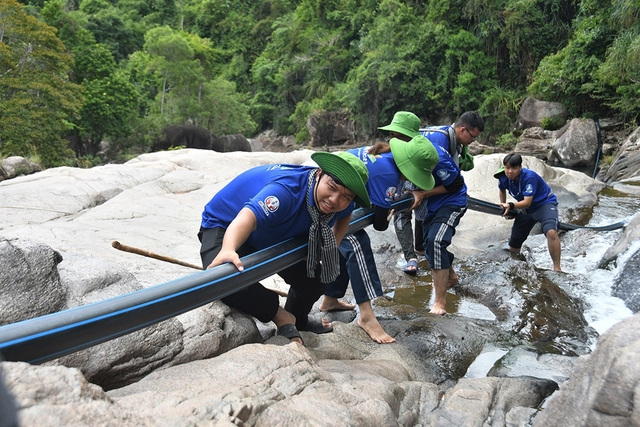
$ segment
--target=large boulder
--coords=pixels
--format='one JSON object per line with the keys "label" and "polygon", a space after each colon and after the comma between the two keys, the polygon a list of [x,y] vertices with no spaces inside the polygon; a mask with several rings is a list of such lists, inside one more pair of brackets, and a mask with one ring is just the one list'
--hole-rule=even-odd
{"label": "large boulder", "polygon": [[564,124],[568,116],[568,111],[561,103],[541,101],[530,97],[525,99],[520,109],[518,118],[515,125],[516,129],[520,130],[532,127],[539,127],[543,126],[543,122],[552,123],[556,122]]}
{"label": "large boulder", "polygon": [[203,149],[211,149],[212,143],[212,134],[208,129],[197,126],[188,126],[172,125],[166,127],[162,130],[163,138],[152,145],[151,151],[167,150],[172,147],[177,147]]}
{"label": "large boulder", "polygon": [[12,156],[0,161],[0,181],[13,178],[20,175],[27,175],[42,171],[42,167],[39,165],[23,157],[17,156]]}
{"label": "large boulder", "polygon": [[236,134],[234,135],[227,135],[219,137],[213,138],[211,145],[211,149],[218,152],[232,152],[237,151],[252,152],[252,146],[250,142],[247,138],[240,134]]}
{"label": "large boulder", "polygon": [[[277,132],[273,130],[266,130],[254,138],[257,143],[266,151],[275,152],[290,152],[296,149],[296,141],[295,136],[291,135],[284,136],[277,134]],[[263,151],[262,150],[256,150],[254,147],[253,151]]]}
{"label": "large boulder", "polygon": [[349,113],[344,111],[329,111],[327,112],[315,112],[309,116],[307,123],[311,141],[311,146],[316,147],[350,144],[355,142],[355,127],[353,122]]}
{"label": "large boulder", "polygon": [[545,161],[548,159],[551,152],[556,135],[556,131],[549,131],[537,126],[525,129],[520,137],[520,141],[516,146],[513,151],[522,155],[532,156]]}
{"label": "large boulder", "polygon": [[553,152],[549,159],[549,163],[567,167],[586,166],[593,166],[595,162],[598,149],[598,138],[595,123],[592,119],[572,119],[567,125],[557,132],[556,139],[553,145]]}

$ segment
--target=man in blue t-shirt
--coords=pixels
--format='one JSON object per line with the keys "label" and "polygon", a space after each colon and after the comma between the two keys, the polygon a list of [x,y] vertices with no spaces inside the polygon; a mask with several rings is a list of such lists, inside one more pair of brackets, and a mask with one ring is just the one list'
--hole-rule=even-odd
{"label": "man in blue t-shirt", "polygon": [[[451,155],[454,163],[463,171],[471,170],[474,166],[473,156],[468,152],[468,146],[478,138],[485,126],[482,116],[477,111],[467,111],[460,115],[454,124],[447,126],[434,126],[426,128],[420,128],[420,120],[415,114],[408,112],[399,112],[395,114],[392,123],[378,129],[382,132],[388,132],[390,136],[407,141],[420,134],[426,137],[435,145],[439,145]],[[405,259],[407,263],[404,268],[404,272],[411,275],[417,274],[418,268],[417,255],[425,255],[422,239],[421,221],[416,220],[415,229],[415,238],[412,229],[412,213],[409,209],[401,212],[396,213],[394,224],[397,237],[402,247]],[[405,190],[412,190],[409,185]]]}
{"label": "man in blue t-shirt", "polygon": [[280,307],[277,294],[257,282],[221,300],[228,305],[253,316],[263,322],[274,321],[278,330],[278,334],[302,343],[298,330],[306,330],[308,326],[308,313],[324,290],[324,284],[334,281],[339,276],[339,252],[337,246],[346,232],[356,203],[368,208],[371,204],[365,185],[369,174],[363,163],[352,154],[344,152],[338,153],[317,152],[310,155],[319,167],[278,164],[259,166],[242,173],[217,193],[205,206],[198,236],[201,243],[200,255],[205,269],[230,262],[243,272],[241,257],[302,234],[309,234],[308,258],[277,273],[290,285],[285,308]]}
{"label": "man in blue t-shirt", "polygon": [[[546,237],[549,252],[552,259],[554,271],[560,271],[561,246],[558,234],[558,204],[557,199],[550,187],[538,174],[531,170],[522,167],[522,158],[520,154],[510,153],[503,158],[503,167],[494,175],[499,181],[499,194],[500,204],[505,210],[503,215],[508,219],[513,219],[513,214],[517,211],[511,233],[509,244],[509,250],[519,253],[522,246],[535,224],[539,222]],[[517,202],[506,202],[506,195],[507,191]]]}
{"label": "man in blue t-shirt", "polygon": [[426,257],[431,267],[435,294],[435,298],[431,313],[442,315],[446,314],[446,297],[447,289],[458,283],[458,277],[453,267],[454,254],[447,250],[460,220],[467,210],[467,188],[459,168],[448,151],[434,143],[440,159],[432,172],[436,182],[434,188],[428,191],[412,191],[415,201],[412,207],[416,212],[416,221],[422,220],[423,242]]}
{"label": "man in blue t-shirt", "polygon": [[[432,188],[435,182],[431,172],[439,158],[434,146],[420,134],[408,142],[393,138],[388,142],[379,142],[370,147],[362,147],[349,150],[365,164],[369,173],[369,179],[366,184],[374,210],[373,217],[373,229],[383,231],[388,228],[389,218],[393,211],[391,207],[398,196],[405,180],[410,180],[415,186],[427,190]],[[355,307],[338,299],[343,297],[350,282],[359,310],[358,325],[365,330],[371,339],[381,344],[395,342],[395,339],[386,333],[378,321],[373,311],[371,300],[381,296],[383,292],[368,234],[363,228],[344,238],[340,244],[341,262],[341,271],[337,280],[326,286],[324,297],[319,307],[321,311],[350,310]]]}
{"label": "man in blue t-shirt", "polygon": [[483,118],[477,111],[467,111],[460,115],[454,124],[447,126],[436,126],[420,129],[420,133],[431,141],[436,145],[440,145],[444,149],[452,156],[454,162],[461,170],[466,171],[473,169],[474,165],[473,157],[468,150],[468,146],[478,138],[485,127]]}

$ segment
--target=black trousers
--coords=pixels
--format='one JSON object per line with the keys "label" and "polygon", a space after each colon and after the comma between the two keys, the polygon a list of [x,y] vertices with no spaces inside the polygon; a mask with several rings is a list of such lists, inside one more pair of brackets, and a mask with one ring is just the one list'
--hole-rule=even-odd
{"label": "black trousers", "polygon": [[[296,317],[296,327],[300,330],[306,330],[308,323],[308,315],[313,305],[324,293],[324,285],[320,281],[320,269],[316,271],[315,278],[307,278],[306,259],[276,273],[290,286],[286,303],[284,308]],[[248,314],[265,323],[273,320],[279,306],[278,294],[266,288],[261,283],[257,282],[237,292],[222,299],[225,304]],[[226,230],[221,228],[206,229],[202,227],[197,235],[201,243],[200,255],[205,269],[219,253]],[[241,257],[254,253],[258,249],[246,244],[240,247],[237,252]]]}

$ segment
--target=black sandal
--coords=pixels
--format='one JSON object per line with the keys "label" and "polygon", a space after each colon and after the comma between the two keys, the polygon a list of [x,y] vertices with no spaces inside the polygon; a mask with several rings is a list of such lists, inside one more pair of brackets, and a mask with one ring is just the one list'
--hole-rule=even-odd
{"label": "black sandal", "polygon": [[283,325],[277,329],[277,334],[286,338],[290,339],[299,338],[301,341],[303,346],[304,346],[304,342],[298,330],[294,324],[285,324]]}

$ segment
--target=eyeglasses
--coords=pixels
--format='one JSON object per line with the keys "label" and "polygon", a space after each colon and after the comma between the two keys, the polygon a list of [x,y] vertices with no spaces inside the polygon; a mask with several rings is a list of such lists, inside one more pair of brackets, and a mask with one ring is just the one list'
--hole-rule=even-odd
{"label": "eyeglasses", "polygon": [[479,134],[474,136],[466,127],[462,129],[466,130],[470,137],[471,137],[472,141],[476,141],[479,136]]}

